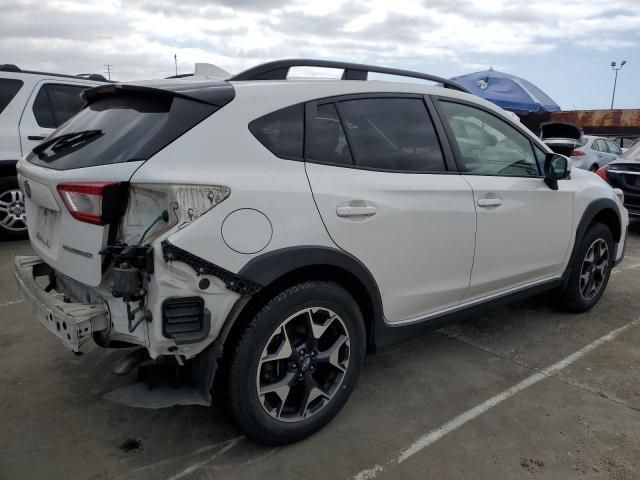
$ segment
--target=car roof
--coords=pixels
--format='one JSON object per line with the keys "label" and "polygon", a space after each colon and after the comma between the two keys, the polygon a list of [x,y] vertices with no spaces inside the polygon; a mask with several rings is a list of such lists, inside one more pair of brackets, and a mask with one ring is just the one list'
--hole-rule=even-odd
{"label": "car roof", "polygon": [[270,92],[276,97],[275,101],[291,105],[312,100],[344,95],[361,94],[394,94],[392,93],[427,95],[459,99],[480,105],[497,113],[513,122],[514,121],[502,108],[475,95],[440,86],[414,82],[400,82],[376,80],[304,79],[295,78],[284,80],[269,80],[229,81],[237,91],[239,97],[245,95],[258,95],[262,92]]}
{"label": "car roof", "polygon": [[375,80],[349,80],[318,78],[291,78],[284,80],[257,80],[223,81],[205,76],[184,76],[186,77],[139,81],[116,84],[115,88],[132,89],[145,89],[162,90],[208,103],[215,103],[220,91],[232,86],[237,98],[254,97],[259,96],[266,112],[291,105],[323,98],[355,94],[390,94],[397,93],[440,96],[468,101],[480,105],[497,113],[513,122],[518,123],[502,108],[475,95],[437,85],[431,85],[415,82],[402,82]]}
{"label": "car roof", "polygon": [[[73,79],[87,80],[106,83],[109,82],[102,74],[92,74],[88,73],[75,75],[37,71],[31,70],[25,70],[13,64],[0,64],[0,75],[3,75],[7,73],[27,75],[33,75],[47,77],[57,77]],[[15,76],[10,78],[16,78]]]}
{"label": "car roof", "polygon": [[102,85],[106,82],[92,80],[85,78],[68,75],[59,75],[43,73],[34,74],[32,73],[16,72],[0,71],[0,78],[20,80],[28,84],[32,85],[44,80],[62,83],[70,83],[89,86],[87,87]]}

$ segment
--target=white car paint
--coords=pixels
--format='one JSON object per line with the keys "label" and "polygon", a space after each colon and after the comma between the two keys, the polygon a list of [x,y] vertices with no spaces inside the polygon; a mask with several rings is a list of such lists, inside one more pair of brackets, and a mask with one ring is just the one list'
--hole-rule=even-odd
{"label": "white car paint", "polygon": [[[347,169],[337,174],[336,167],[307,163],[307,172],[318,208],[332,239],[338,246],[360,259],[371,271],[384,295],[383,303],[386,320],[390,322],[400,322],[423,316],[438,310],[459,304],[468,288],[474,253],[476,218],[471,187],[462,175],[413,174]],[[370,204],[377,211],[370,217],[339,217],[336,213],[337,206],[359,203]],[[445,252],[456,252],[452,256]]]}
{"label": "white car paint", "polygon": [[[506,177],[477,175],[463,175],[473,190],[477,211],[477,225],[475,255],[469,291],[465,296],[465,300],[473,300],[511,288],[561,275],[575,226],[573,202],[574,191],[570,182],[560,182],[560,188],[556,191],[550,190],[542,178]],[[501,203],[497,206],[481,206],[482,199],[494,199]]]}
{"label": "white car paint", "polygon": [[[22,160],[18,166],[23,186],[25,178],[48,186],[61,211],[54,234],[56,245],[71,243],[94,255],[85,260],[45,246],[38,238],[39,218],[35,201],[29,204],[29,232],[34,250],[48,263],[71,278],[68,283],[109,305],[112,324],[109,336],[145,346],[153,359],[165,354],[193,358],[216,339],[239,295],[226,289],[218,277],[207,277],[214,286],[205,292],[197,286],[202,277],[181,262],[166,263],[159,244],[166,239],[181,249],[235,273],[260,255],[284,248],[311,245],[346,250],[370,269],[381,291],[385,320],[391,324],[413,323],[561,276],[568,262],[578,224],[591,200],[606,198],[613,200],[620,210],[623,234],[615,259],[621,259],[628,217],[613,189],[588,172],[573,171],[571,179],[560,181],[559,191],[551,191],[540,178],[381,173],[284,160],[273,155],[248,131],[247,123],[263,115],[293,104],[336,95],[388,92],[433,95],[459,99],[482,106],[512,125],[521,125],[495,105],[463,92],[417,84],[351,81],[232,81],[236,98],[143,163],[124,163],[56,172]],[[133,187],[149,185],[223,185],[231,190],[230,196],[205,214],[174,227],[152,239],[156,269],[148,284],[148,304],[154,318],[161,318],[162,300],[174,296],[201,296],[212,316],[209,336],[199,343],[178,345],[163,336],[160,322],[143,323],[141,328],[129,334],[121,300],[110,295],[111,277],[99,275],[99,250],[105,246],[106,230],[71,219],[55,188],[60,181],[130,181]],[[261,250],[236,248],[223,238],[222,226],[229,215],[245,209],[255,210],[268,219],[273,232]],[[336,208],[355,201],[371,202],[377,211],[370,219],[350,220],[336,216]],[[503,204],[488,208],[478,205],[479,199],[499,198]],[[242,236],[242,229],[235,224],[233,236]],[[532,140],[548,153],[549,149],[531,135]],[[247,225],[246,235],[256,233]],[[147,221],[138,221],[138,231]]]}

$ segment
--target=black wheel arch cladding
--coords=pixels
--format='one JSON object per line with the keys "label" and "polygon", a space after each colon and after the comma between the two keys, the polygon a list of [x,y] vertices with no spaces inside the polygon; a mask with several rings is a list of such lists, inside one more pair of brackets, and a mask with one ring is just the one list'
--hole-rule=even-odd
{"label": "black wheel arch cladding", "polygon": [[[345,251],[323,246],[296,246],[276,250],[265,253],[249,261],[240,271],[238,275],[258,284],[266,286],[289,274],[309,268],[323,268],[337,269],[347,272],[361,285],[366,293],[371,318],[366,318],[368,312],[363,312],[367,326],[367,344],[371,352],[375,349],[374,332],[375,326],[384,322],[384,318],[381,294],[376,281],[366,266],[354,256]],[[341,279],[336,279],[339,284]]]}
{"label": "black wheel arch cladding", "polygon": [[570,259],[566,270],[563,276],[563,284],[567,284],[571,273],[571,269],[580,246],[580,244],[590,226],[596,221],[605,224],[611,231],[615,244],[620,242],[622,234],[622,224],[619,210],[617,205],[613,200],[606,198],[602,198],[593,201],[588,205],[584,212],[576,230],[575,239]]}

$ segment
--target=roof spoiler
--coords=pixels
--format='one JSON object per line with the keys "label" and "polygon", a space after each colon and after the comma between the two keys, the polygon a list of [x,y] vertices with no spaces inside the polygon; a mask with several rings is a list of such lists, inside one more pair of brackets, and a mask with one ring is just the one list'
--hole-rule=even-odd
{"label": "roof spoiler", "polygon": [[127,92],[138,92],[150,95],[179,97],[219,107],[223,106],[230,102],[235,96],[235,91],[230,83],[222,82],[207,82],[199,89],[196,81],[195,85],[182,82],[169,82],[163,80],[155,82],[149,82],[145,84],[115,84],[103,85],[88,89],[82,92],[82,98],[88,103],[94,102],[101,97]]}

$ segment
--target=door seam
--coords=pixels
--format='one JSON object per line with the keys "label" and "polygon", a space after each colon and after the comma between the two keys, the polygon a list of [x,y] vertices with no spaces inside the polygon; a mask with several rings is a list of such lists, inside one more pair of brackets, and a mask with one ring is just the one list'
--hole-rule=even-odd
{"label": "door seam", "polygon": [[476,193],[472,185],[463,173],[460,175],[469,186],[470,188],[472,197],[471,198],[473,203],[475,215],[474,245],[472,261],[471,269],[467,288],[460,299],[458,305],[462,304],[470,289],[472,281],[475,264],[477,249],[477,245],[478,241],[477,237],[478,233],[478,210],[476,199]]}

